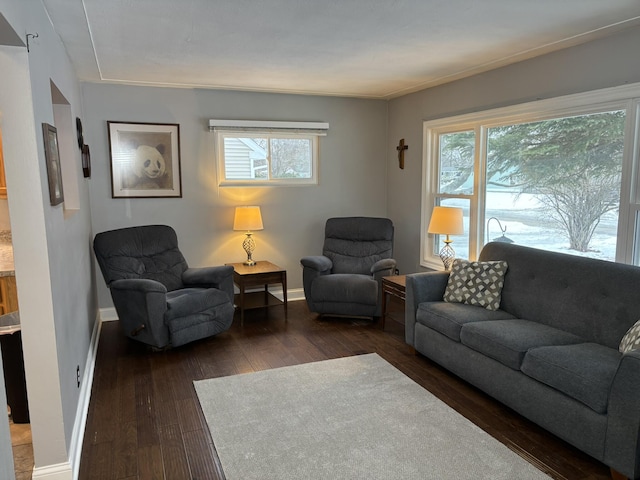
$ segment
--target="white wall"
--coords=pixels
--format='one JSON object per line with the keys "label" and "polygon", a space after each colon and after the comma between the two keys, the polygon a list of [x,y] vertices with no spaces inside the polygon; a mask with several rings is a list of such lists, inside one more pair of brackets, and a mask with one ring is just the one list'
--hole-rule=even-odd
{"label": "white wall", "polygon": [[[394,99],[389,103],[388,184],[388,214],[396,225],[395,248],[400,270],[406,273],[420,271],[420,246],[423,133],[423,121],[438,118],[604,88],[640,82],[640,64],[637,60],[640,43],[640,27],[623,30],[612,36],[491,71],[461,80]],[[398,170],[395,147],[401,137],[410,146],[405,155],[405,170]]]}
{"label": "white wall", "polygon": [[[95,289],[92,274],[90,207],[87,182],[78,185],[81,209],[72,216],[62,206],[50,207],[41,126],[43,122],[54,124],[50,81],[54,82],[71,105],[71,122],[75,122],[75,116],[81,116],[80,90],[62,44],[50,23],[41,2],[31,0],[27,1],[0,0],[0,12],[21,38],[27,33],[36,33],[40,36],[31,42],[30,54],[22,47],[0,47],[0,107],[4,146],[4,155],[19,301],[36,472],[34,478],[55,470],[59,478],[71,478],[70,449],[79,402],[79,389],[76,384],[76,366],[85,367],[97,310]],[[80,169],[80,153],[76,148],[74,164]]]}
{"label": "white wall", "polygon": [[[304,255],[321,254],[325,220],[333,216],[385,216],[387,203],[386,180],[386,138],[387,102],[383,101],[258,93],[84,84],[85,129],[92,156],[91,198],[94,232],[127,226],[155,223],[169,224],[177,230],[181,249],[191,267],[243,261],[247,257],[241,246],[244,233],[232,231],[234,206],[260,204],[265,228],[254,235],[257,245],[253,259],[268,260],[287,269],[288,289],[302,288],[302,271],[298,260]],[[209,118],[265,120],[324,121],[330,124],[328,135],[320,140],[319,186],[245,188],[217,186],[212,133],[207,130]],[[107,120],[180,124],[183,199],[111,199]],[[112,306],[109,294],[101,277],[98,282],[100,307]]]}

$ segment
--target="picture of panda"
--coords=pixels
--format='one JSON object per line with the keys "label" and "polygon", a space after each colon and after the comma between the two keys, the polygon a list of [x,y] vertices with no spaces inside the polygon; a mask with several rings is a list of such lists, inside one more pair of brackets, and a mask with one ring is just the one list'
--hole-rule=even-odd
{"label": "picture of panda", "polygon": [[162,189],[171,188],[170,178],[166,166],[166,161],[164,157],[165,149],[164,145],[160,144],[154,147],[147,145],[140,145],[134,150],[128,170],[125,175],[122,176],[123,188],[148,189]]}

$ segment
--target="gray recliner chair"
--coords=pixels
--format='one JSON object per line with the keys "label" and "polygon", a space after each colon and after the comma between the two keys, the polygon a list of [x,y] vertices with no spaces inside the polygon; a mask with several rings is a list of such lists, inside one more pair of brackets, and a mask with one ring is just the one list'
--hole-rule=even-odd
{"label": "gray recliner chair", "polygon": [[128,337],[160,349],[169,346],[175,347],[225,331],[231,326],[234,314],[233,297],[233,266],[190,268],[179,249],[176,234],[172,227],[161,225],[149,225],[108,231],[97,234],[94,239],[94,251],[106,283],[110,290],[114,305],[124,331]]}
{"label": "gray recliner chair", "polygon": [[303,270],[303,284],[306,300],[310,311],[324,315],[363,317],[380,317],[381,277],[395,274],[396,263],[393,257],[393,242],[394,228],[391,220],[384,218],[354,217],[328,218],[325,227],[325,238],[322,256],[308,256],[301,259]]}

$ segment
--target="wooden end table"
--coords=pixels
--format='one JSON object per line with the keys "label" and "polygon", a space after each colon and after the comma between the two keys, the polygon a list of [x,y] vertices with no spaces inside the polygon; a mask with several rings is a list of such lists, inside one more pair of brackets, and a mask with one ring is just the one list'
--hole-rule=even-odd
{"label": "wooden end table", "polygon": [[403,305],[405,300],[406,280],[406,275],[398,275],[394,276],[387,276],[382,278],[382,299],[381,303],[382,317],[382,330],[384,330],[387,311],[387,295],[391,295],[400,300]]}
{"label": "wooden end table", "polygon": [[[236,294],[235,303],[239,307],[241,315],[241,326],[244,322],[244,313],[246,309],[264,308],[274,306],[283,305],[286,319],[287,307],[287,289],[286,270],[268,261],[258,261],[255,265],[249,266],[242,263],[227,263],[234,267],[234,283],[239,287],[239,294]],[[268,291],[269,284],[281,284],[283,289],[283,301],[277,298]],[[257,286],[264,286],[264,291],[246,292],[247,288],[255,287]]]}

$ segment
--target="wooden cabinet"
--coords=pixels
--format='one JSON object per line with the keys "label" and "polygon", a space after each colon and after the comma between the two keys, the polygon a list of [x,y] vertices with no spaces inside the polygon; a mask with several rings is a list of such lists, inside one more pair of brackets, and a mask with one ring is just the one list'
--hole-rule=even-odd
{"label": "wooden cabinet", "polygon": [[2,276],[0,279],[0,314],[6,314],[18,310],[18,300],[15,276]]}

